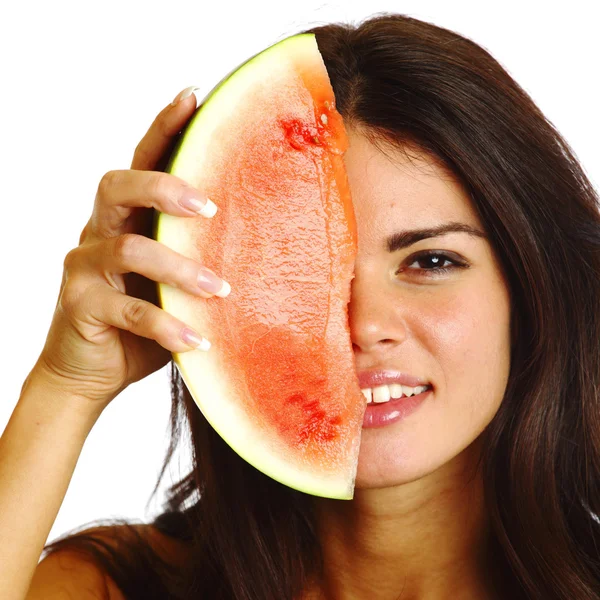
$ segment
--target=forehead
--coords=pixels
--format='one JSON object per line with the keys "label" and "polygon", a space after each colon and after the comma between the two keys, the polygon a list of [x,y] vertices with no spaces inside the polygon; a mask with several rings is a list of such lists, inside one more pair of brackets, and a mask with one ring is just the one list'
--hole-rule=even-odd
{"label": "forehead", "polygon": [[378,148],[367,136],[352,128],[348,128],[349,147],[344,157],[359,232],[364,236],[375,236],[379,240],[387,234],[397,230],[434,226],[449,221],[461,221],[481,228],[480,222],[469,198],[462,186],[450,173],[429,156],[415,147],[406,147],[404,151],[384,142]]}

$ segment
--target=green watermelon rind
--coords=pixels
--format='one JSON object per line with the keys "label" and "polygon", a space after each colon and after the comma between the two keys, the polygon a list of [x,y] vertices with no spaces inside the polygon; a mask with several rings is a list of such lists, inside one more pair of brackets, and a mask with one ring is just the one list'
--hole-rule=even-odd
{"label": "green watermelon rind", "polygon": [[[353,473],[338,473],[334,478],[328,473],[318,474],[312,469],[294,469],[290,462],[282,459],[286,451],[284,447],[270,446],[271,440],[264,444],[257,442],[255,429],[249,425],[247,416],[243,412],[236,413],[236,408],[224,402],[220,411],[214,411],[214,402],[203,403],[203,396],[222,399],[226,394],[226,383],[213,375],[216,363],[211,367],[211,350],[207,353],[198,350],[182,353],[172,353],[174,363],[196,403],[211,425],[229,446],[246,461],[265,474],[285,485],[308,494],[337,499],[352,499],[356,464]],[[276,43],[241,64],[220,81],[206,97],[179,136],[164,172],[185,178],[186,167],[193,170],[186,162],[186,154],[182,151],[183,143],[196,132],[202,136],[215,123],[219,123],[223,117],[222,105],[226,96],[235,95],[236,88],[243,89],[245,80],[252,79],[256,69],[269,69],[269,63],[273,65],[279,63],[285,53],[319,52],[314,34],[298,34]],[[155,211],[152,237],[177,251],[177,217]],[[182,292],[165,284],[157,283],[159,303],[164,310],[181,318],[172,310],[177,298]],[[206,372],[205,378],[191,376],[192,369]],[[194,380],[202,380],[202,390],[195,389]],[[357,460],[359,439],[352,450]],[[226,303],[227,299],[215,299]]]}

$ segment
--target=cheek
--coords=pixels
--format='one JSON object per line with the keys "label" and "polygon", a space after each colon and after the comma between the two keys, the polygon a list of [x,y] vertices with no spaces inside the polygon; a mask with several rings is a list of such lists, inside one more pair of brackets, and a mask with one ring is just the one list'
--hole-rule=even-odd
{"label": "cheek", "polygon": [[460,409],[460,414],[464,417],[469,414],[475,418],[495,413],[504,394],[509,371],[510,356],[509,301],[501,286],[488,285],[475,287],[458,286],[438,294],[433,293],[427,302],[421,302],[419,310],[421,331],[418,335],[429,345],[428,350],[437,362],[440,392],[444,402]]}

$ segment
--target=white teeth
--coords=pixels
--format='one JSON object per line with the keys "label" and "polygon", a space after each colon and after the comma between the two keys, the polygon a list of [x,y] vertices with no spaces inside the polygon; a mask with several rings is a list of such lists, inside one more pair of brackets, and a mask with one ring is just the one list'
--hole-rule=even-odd
{"label": "white teeth", "polygon": [[383,386],[379,386],[373,389],[373,403],[379,403],[386,402],[390,400],[390,391],[389,386],[385,385]]}
{"label": "white teeth", "polygon": [[419,386],[414,388],[398,384],[391,384],[389,385],[378,386],[374,388],[366,388],[361,390],[366,399],[367,403],[383,403],[393,399],[404,397],[410,397],[419,394],[428,389],[428,386]]}
{"label": "white teeth", "polygon": [[403,388],[403,386],[399,384],[389,384],[390,392],[391,397],[396,399],[401,397],[404,393]]}

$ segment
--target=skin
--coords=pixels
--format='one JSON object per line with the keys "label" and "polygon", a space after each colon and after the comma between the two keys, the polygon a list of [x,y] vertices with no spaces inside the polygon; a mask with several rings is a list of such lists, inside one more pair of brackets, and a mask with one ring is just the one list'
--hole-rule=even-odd
{"label": "skin", "polygon": [[[458,182],[424,153],[412,148],[410,161],[400,150],[385,146],[385,155],[358,130],[349,129],[349,147],[345,159],[358,229],[358,250],[350,307],[350,329],[358,369],[392,368],[422,377],[434,386],[429,399],[405,419],[383,428],[363,429],[354,500],[339,501],[315,497],[320,537],[323,545],[325,574],[313,597],[331,599],[476,600],[503,598],[488,548],[489,526],[480,473],[474,467],[481,450],[481,434],[498,410],[506,388],[510,365],[510,296],[502,268],[488,240],[457,232],[422,240],[413,245],[389,254],[383,241],[394,231],[432,226],[449,221],[461,221],[486,232],[470,200]],[[457,268],[436,276],[433,269],[451,265],[446,259],[410,258],[423,250],[444,251],[467,262],[470,268]]]}

